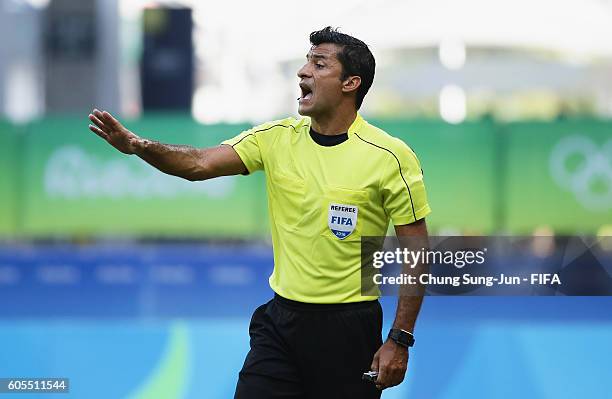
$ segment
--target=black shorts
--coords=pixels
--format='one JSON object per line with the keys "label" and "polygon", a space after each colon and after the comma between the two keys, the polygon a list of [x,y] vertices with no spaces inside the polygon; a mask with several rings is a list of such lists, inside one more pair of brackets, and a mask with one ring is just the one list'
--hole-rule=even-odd
{"label": "black shorts", "polygon": [[378,301],[343,304],[309,304],[292,301],[276,295],[272,300],[256,309],[252,317],[249,329],[250,339],[250,350],[240,373],[234,399],[367,399],[380,398],[381,392],[371,383],[362,380],[362,373],[369,370],[374,354],[382,344],[382,309]]}

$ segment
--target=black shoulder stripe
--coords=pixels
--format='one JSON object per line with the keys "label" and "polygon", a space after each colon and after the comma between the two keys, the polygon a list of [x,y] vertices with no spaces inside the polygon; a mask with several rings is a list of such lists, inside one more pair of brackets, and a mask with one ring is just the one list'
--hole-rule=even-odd
{"label": "black shoulder stripe", "polygon": [[401,168],[401,164],[399,160],[395,154],[390,150],[381,146],[375,144],[362,138],[356,133],[354,134],[362,141],[382,150],[386,151],[392,155],[395,159],[397,163],[400,175],[407,189],[409,196],[411,204],[411,207],[415,221],[416,221],[416,215],[410,189],[403,175]]}
{"label": "black shoulder stripe", "polygon": [[246,138],[250,136],[254,136],[256,132],[257,133],[269,130],[275,127],[277,127],[292,128],[297,134],[297,131],[293,125],[288,126],[280,124],[276,124],[271,126],[264,129],[261,129],[248,134],[243,137],[237,142],[230,146],[234,147]]}

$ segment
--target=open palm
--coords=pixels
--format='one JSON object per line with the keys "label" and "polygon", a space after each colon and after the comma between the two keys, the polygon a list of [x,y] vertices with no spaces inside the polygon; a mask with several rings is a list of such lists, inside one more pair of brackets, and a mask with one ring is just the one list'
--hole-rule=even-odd
{"label": "open palm", "polygon": [[89,129],[100,137],[107,141],[111,145],[123,153],[128,154],[135,154],[135,145],[139,137],[127,129],[107,111],[100,111],[95,108],[89,116],[90,121],[94,124],[89,124]]}

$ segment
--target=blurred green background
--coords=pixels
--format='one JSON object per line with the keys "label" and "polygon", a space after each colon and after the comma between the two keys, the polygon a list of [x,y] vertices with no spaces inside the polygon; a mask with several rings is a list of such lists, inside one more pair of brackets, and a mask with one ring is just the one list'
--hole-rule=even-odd
{"label": "blurred green background", "polygon": [[[190,182],[162,174],[136,157],[120,154],[88,131],[86,118],[68,117],[51,117],[20,125],[0,122],[0,186],[3,194],[0,199],[0,234],[7,238],[15,237],[137,235],[151,237],[238,238],[267,238],[268,216],[263,172],[250,176],[234,176],[203,182]],[[501,123],[490,120],[472,121],[454,125],[434,120],[369,120],[374,124],[407,142],[420,158],[433,212],[428,220],[431,231],[439,233],[486,234],[497,233],[529,234],[540,231],[562,234],[603,232],[612,222],[612,123],[607,121],[570,119],[550,122],[527,122]],[[187,115],[161,114],[125,122],[129,128],[141,135],[165,142],[198,146],[213,146],[247,128],[249,124],[224,124],[202,125]]]}

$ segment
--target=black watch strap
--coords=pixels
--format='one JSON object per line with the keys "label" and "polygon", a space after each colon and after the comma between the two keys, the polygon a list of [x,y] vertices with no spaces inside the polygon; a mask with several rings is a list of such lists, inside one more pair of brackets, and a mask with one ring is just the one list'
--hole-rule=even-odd
{"label": "black watch strap", "polygon": [[413,346],[415,341],[413,334],[407,331],[400,329],[391,329],[388,334],[388,338],[392,340],[399,345],[403,346],[407,348]]}

